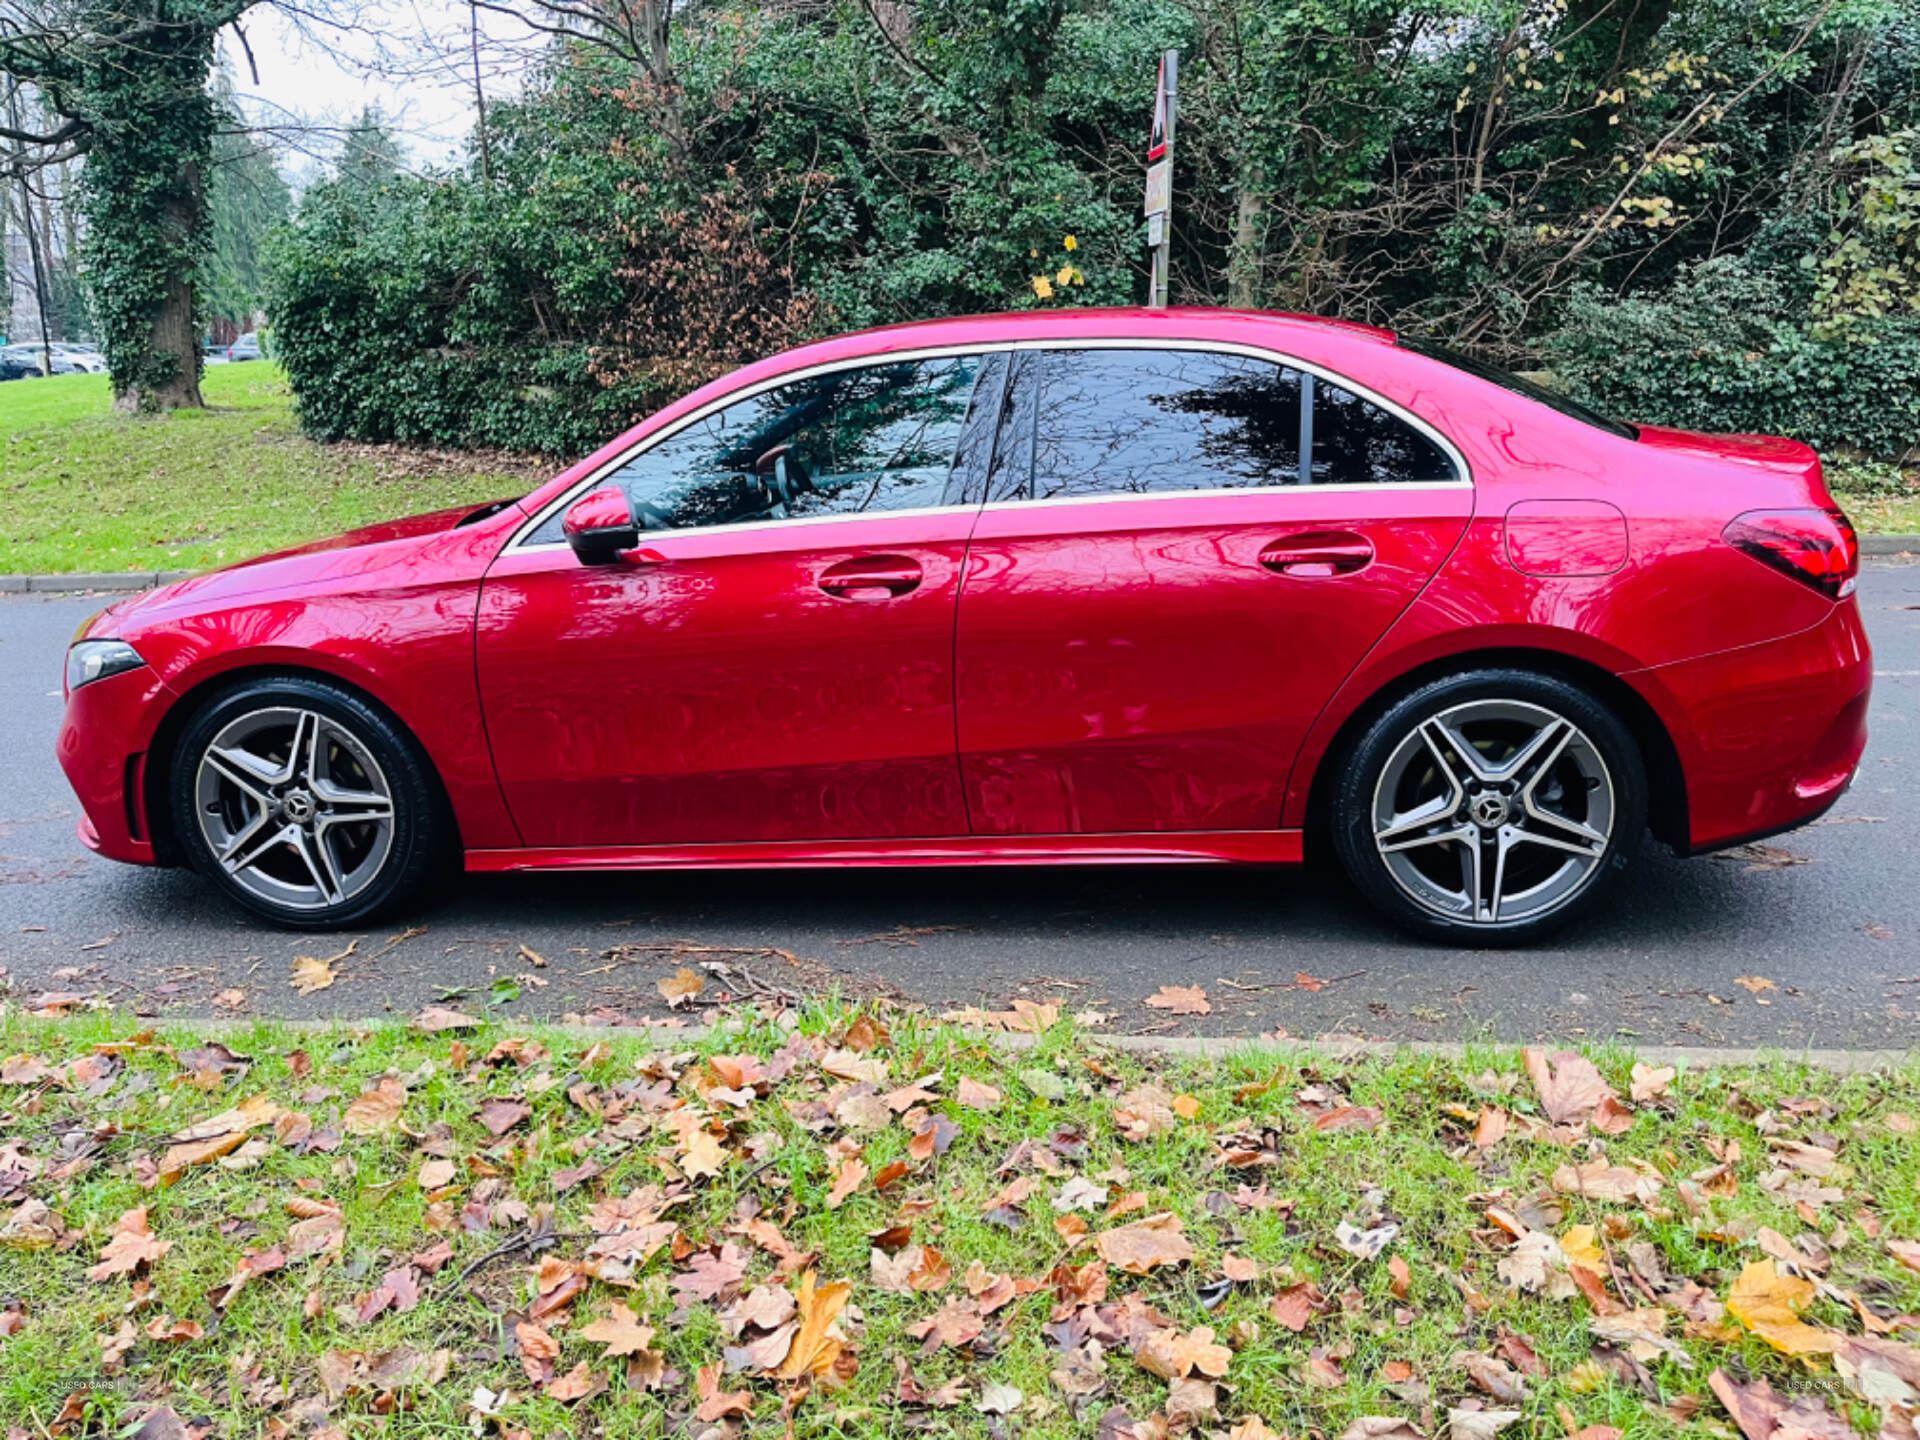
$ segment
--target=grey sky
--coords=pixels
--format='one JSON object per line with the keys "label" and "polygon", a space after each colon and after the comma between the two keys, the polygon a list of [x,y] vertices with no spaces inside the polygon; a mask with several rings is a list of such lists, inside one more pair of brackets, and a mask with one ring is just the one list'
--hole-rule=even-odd
{"label": "grey sky", "polygon": [[[369,104],[385,113],[416,166],[439,165],[464,155],[474,119],[473,79],[466,44],[469,9],[457,0],[363,0],[355,23],[347,28],[294,21],[274,6],[260,6],[243,23],[259,78],[257,84],[242,47],[230,31],[222,33],[221,48],[250,121],[260,126],[317,127],[310,135],[284,134],[289,176],[300,184],[338,147],[333,131],[350,123]],[[483,78],[488,97],[511,95],[517,87],[516,69],[493,62]],[[504,38],[514,32],[511,22],[481,14],[482,33]]]}

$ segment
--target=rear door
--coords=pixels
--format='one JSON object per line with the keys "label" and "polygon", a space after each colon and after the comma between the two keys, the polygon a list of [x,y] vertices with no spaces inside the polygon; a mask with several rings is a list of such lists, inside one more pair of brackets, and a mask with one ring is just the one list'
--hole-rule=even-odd
{"label": "rear door", "polygon": [[1435,432],[1353,385],[1244,350],[1121,345],[1021,352],[1003,414],[984,506],[969,548],[956,640],[961,778],[975,834],[1135,833],[1276,828],[1289,769],[1306,731],[1341,681],[1425,584],[1465,529],[1474,496],[1461,459]]}

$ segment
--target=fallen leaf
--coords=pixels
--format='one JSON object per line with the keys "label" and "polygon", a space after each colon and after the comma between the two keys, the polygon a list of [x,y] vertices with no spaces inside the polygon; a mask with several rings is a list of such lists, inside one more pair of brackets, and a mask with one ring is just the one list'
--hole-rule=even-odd
{"label": "fallen leaf", "polygon": [[705,980],[698,972],[683,966],[676,974],[657,983],[657,989],[672,1010],[687,1006],[705,990]]}
{"label": "fallen leaf", "polygon": [[604,1357],[632,1356],[648,1353],[655,1332],[653,1327],[641,1324],[635,1312],[619,1302],[611,1302],[603,1316],[578,1331],[579,1338],[605,1346]]}
{"label": "fallen leaf", "polygon": [[1780,1273],[1772,1259],[1749,1262],[1735,1281],[1726,1301],[1726,1312],[1774,1348],[1790,1355],[1830,1353],[1838,1346],[1842,1336],[1806,1324],[1797,1313],[1812,1301],[1818,1289],[1812,1281]]}
{"label": "fallen leaf", "polygon": [[1645,1103],[1664,1097],[1677,1075],[1676,1067],[1653,1067],[1641,1062],[1635,1062],[1631,1070],[1630,1098],[1636,1103]]}
{"label": "fallen leaf", "polygon": [[1562,1165],[1551,1176],[1551,1187],[1557,1193],[1578,1195],[1592,1199],[1647,1203],[1658,1194],[1662,1182],[1657,1174],[1625,1165],[1612,1165],[1604,1158],[1597,1158],[1580,1165]]}
{"label": "fallen leaf", "polygon": [[1523,1061],[1544,1110],[1555,1124],[1577,1124],[1588,1120],[1605,1099],[1617,1101],[1618,1097],[1591,1062],[1576,1052],[1563,1050],[1550,1057],[1537,1048],[1529,1047],[1523,1050]]}
{"label": "fallen leaf", "polygon": [[1492,1440],[1503,1429],[1522,1418],[1523,1412],[1516,1410],[1472,1410],[1456,1408],[1448,1411],[1448,1440]]}
{"label": "fallen leaf", "polygon": [[1783,1440],[1855,1440],[1853,1429],[1843,1417],[1834,1414],[1818,1396],[1800,1395],[1790,1405],[1762,1378],[1742,1386],[1717,1368],[1709,1377],[1709,1385],[1748,1440],[1772,1440],[1777,1434]]}
{"label": "fallen leaf", "polygon": [[504,1136],[507,1132],[531,1117],[532,1106],[523,1100],[504,1097],[489,1097],[480,1104],[477,1111],[477,1117],[486,1129],[497,1138]]}
{"label": "fallen leaf", "polygon": [[719,1383],[724,1367],[719,1361],[699,1369],[696,1374],[696,1387],[701,1400],[694,1414],[698,1420],[710,1423],[726,1418],[744,1417],[751,1414],[754,1399],[750,1391],[727,1392],[721,1389]]}
{"label": "fallen leaf", "polygon": [[1095,1248],[1103,1260],[1131,1274],[1144,1275],[1158,1266],[1179,1264],[1192,1260],[1195,1252],[1184,1234],[1181,1218],[1169,1211],[1103,1232],[1096,1237]]}
{"label": "fallen leaf", "polygon": [[363,1092],[348,1105],[342,1116],[342,1128],[349,1134],[367,1135],[385,1132],[397,1124],[403,1109],[406,1096],[404,1084],[396,1077],[384,1076],[374,1087]]}
{"label": "fallen leaf", "polygon": [[1002,1103],[1002,1093],[991,1085],[963,1076],[956,1087],[955,1098],[964,1107],[980,1111],[992,1111]]}
{"label": "fallen leaf", "polygon": [[304,996],[331,987],[339,978],[330,961],[308,956],[298,956],[292,961],[290,983],[297,992]]}
{"label": "fallen leaf", "polygon": [[89,1280],[102,1281],[117,1275],[129,1275],[142,1267],[154,1264],[172,1248],[172,1242],[154,1237],[149,1228],[147,1209],[140,1207],[125,1211],[116,1222],[113,1233],[101,1250],[99,1262],[86,1272]]}
{"label": "fallen leaf", "polygon": [[1343,1251],[1360,1259],[1375,1260],[1398,1235],[1400,1228],[1396,1222],[1388,1222],[1364,1230],[1342,1220],[1335,1229],[1335,1242]]}
{"label": "fallen leaf", "polygon": [[857,1190],[869,1174],[868,1166],[857,1156],[851,1156],[842,1162],[835,1175],[834,1182],[825,1202],[828,1209],[836,1209]]}
{"label": "fallen leaf", "polygon": [[481,1022],[476,1018],[451,1008],[436,1005],[423,1008],[412,1020],[411,1028],[418,1033],[435,1034],[451,1031],[477,1028]]}
{"label": "fallen leaf", "polygon": [[1770,991],[1777,991],[1778,987],[1776,982],[1768,978],[1750,975],[1736,976],[1734,983],[1750,993],[1758,994]]}
{"label": "fallen leaf", "polygon": [[1212,1013],[1212,1008],[1202,987],[1196,985],[1183,987],[1164,985],[1144,1002],[1148,1007],[1163,1009],[1177,1015],[1205,1015]]}
{"label": "fallen leaf", "polygon": [[907,1327],[907,1333],[924,1342],[923,1351],[929,1354],[942,1347],[959,1347],[969,1344],[984,1332],[984,1319],[976,1302],[955,1298],[949,1300],[933,1315]]}
{"label": "fallen leaf", "polygon": [[1165,1379],[1174,1380],[1194,1373],[1215,1378],[1225,1375],[1232,1359],[1232,1350],[1215,1342],[1215,1331],[1208,1327],[1200,1327],[1185,1335],[1173,1330],[1164,1330],[1151,1335],[1136,1352],[1135,1359],[1141,1367]]}
{"label": "fallen leaf", "polygon": [[1421,1433],[1410,1421],[1402,1417],[1364,1416],[1354,1420],[1340,1435],[1339,1440],[1425,1440]]}
{"label": "fallen leaf", "polygon": [[974,1409],[987,1414],[1007,1415],[1018,1409],[1024,1399],[1023,1392],[1014,1386],[1001,1382],[992,1382],[982,1388]]}

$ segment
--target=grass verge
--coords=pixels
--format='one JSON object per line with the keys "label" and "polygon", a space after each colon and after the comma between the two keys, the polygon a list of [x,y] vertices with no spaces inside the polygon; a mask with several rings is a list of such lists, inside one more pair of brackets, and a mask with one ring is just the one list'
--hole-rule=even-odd
{"label": "grass verge", "polygon": [[1044,1031],[1016,1056],[947,1024],[822,1006],[734,1013],[732,1033],[691,1045],[671,1035],[507,1030],[453,1012],[425,1011],[413,1027],[255,1028],[219,1044],[107,1015],[0,1019],[0,1422],[27,1435],[223,1435],[562,1436],[939,1434],[1161,1440],[1172,1430],[1262,1440],[1274,1432],[1381,1440],[1655,1436],[1723,1423],[1730,1404],[1753,1440],[1784,1412],[1819,1440],[1912,1435],[1920,1252],[1920,1073],[1836,1078],[1793,1068],[1653,1074],[1625,1057],[1399,1056],[1350,1064],[1245,1054],[1203,1066],[1106,1050],[1035,1006],[990,1020]]}
{"label": "grass verge", "polygon": [[318,445],[299,434],[289,390],[277,366],[248,363],[209,367],[202,383],[208,409],[144,417],[114,413],[106,375],[76,374],[0,384],[0,488],[10,519],[0,540],[0,573],[47,573],[206,568],[358,526],[417,512],[522,493],[552,467],[508,457],[413,452],[390,447]]}

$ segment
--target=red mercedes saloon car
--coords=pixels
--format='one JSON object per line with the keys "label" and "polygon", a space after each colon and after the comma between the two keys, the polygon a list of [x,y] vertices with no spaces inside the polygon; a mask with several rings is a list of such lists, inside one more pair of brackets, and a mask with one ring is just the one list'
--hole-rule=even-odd
{"label": "red mercedes saloon car", "polygon": [[123,862],[192,865],[242,906],[291,927],[345,927],[401,904],[447,859],[470,871],[993,863],[1293,862],[1330,852],[1369,899],[1413,929],[1452,941],[1515,943],[1591,907],[1651,834],[1689,855],[1807,823],[1842,794],[1862,756],[1871,667],[1856,600],[1857,541],[1803,444],[1617,424],[1519,379],[1375,328],[1260,312],[1110,310],[950,319],[834,338],[755,363],[677,402],[522,499],[391,523],[192,578],[112,607],[82,626],[68,657],[60,759],[83,804],[85,843]]}

